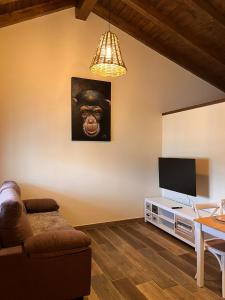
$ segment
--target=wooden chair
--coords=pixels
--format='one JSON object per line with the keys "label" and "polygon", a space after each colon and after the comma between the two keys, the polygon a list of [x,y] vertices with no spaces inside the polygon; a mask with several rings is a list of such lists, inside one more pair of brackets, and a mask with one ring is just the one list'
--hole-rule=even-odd
{"label": "wooden chair", "polygon": [[[222,272],[222,297],[225,298],[225,240],[220,239],[211,237],[212,238],[207,238],[205,241],[205,250],[207,250],[215,256],[219,264],[221,272]],[[196,215],[198,218],[202,217],[200,212],[206,208],[209,212],[211,209],[210,216],[214,216],[219,214],[223,214],[223,210],[225,206],[225,200],[222,200],[220,206],[216,203],[207,203],[195,204],[194,209],[195,209]]]}

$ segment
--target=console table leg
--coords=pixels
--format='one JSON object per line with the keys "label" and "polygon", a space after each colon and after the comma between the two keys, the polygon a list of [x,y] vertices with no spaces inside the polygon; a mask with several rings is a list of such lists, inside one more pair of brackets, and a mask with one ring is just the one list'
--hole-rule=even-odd
{"label": "console table leg", "polygon": [[204,285],[204,234],[201,229],[201,224],[197,223],[195,223],[195,234],[196,242],[197,260],[197,286],[199,287],[203,287]]}

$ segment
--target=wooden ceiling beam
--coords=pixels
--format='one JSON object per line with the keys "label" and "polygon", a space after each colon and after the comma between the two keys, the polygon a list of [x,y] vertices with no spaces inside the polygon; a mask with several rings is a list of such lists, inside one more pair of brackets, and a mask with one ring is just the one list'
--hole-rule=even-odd
{"label": "wooden ceiling beam", "polygon": [[3,5],[16,2],[20,1],[18,0],[0,0],[0,5]]}
{"label": "wooden ceiling beam", "polygon": [[16,2],[20,2],[22,0],[0,0],[0,6],[8,4],[11,4]]}
{"label": "wooden ceiling beam", "polygon": [[[190,47],[195,47],[197,51],[202,51],[206,55],[210,56],[225,66],[225,54],[222,55],[212,47],[210,47],[203,42],[198,38],[194,37],[192,33],[187,30],[185,30],[177,25],[173,23],[172,19],[165,16],[158,12],[156,8],[151,4],[151,0],[122,0],[124,3],[136,11],[148,20],[159,26],[163,27],[172,34],[179,36],[179,38],[188,43]],[[198,1],[200,0],[193,0]]]}
{"label": "wooden ceiling beam", "polygon": [[[192,57],[188,58],[183,56],[183,54],[177,49],[175,44],[172,49],[171,45],[166,45],[157,40],[145,31],[129,21],[127,22],[124,17],[120,17],[117,13],[112,11],[111,16],[111,23],[115,26],[119,28],[135,38],[164,56],[178,64],[187,70],[191,72],[210,83],[221,90],[225,91],[225,81],[223,77],[218,75],[212,70],[202,61],[192,61]],[[94,13],[108,21],[108,11],[103,5],[97,4],[96,5],[93,10]]]}
{"label": "wooden ceiling beam", "polygon": [[76,6],[76,0],[43,0],[38,2],[36,1],[32,2],[31,0],[26,2],[22,0],[5,0],[0,2],[0,27],[2,27],[14,24],[31,19],[45,15],[54,12]]}
{"label": "wooden ceiling beam", "polygon": [[216,9],[215,8],[210,1],[204,0],[192,0],[192,1],[213,18],[219,22],[225,29],[225,15],[224,17],[225,12],[224,11],[222,12]]}
{"label": "wooden ceiling beam", "polygon": [[83,20],[87,20],[88,17],[97,2],[97,0],[80,0],[76,8],[75,9],[75,14],[77,19]]}

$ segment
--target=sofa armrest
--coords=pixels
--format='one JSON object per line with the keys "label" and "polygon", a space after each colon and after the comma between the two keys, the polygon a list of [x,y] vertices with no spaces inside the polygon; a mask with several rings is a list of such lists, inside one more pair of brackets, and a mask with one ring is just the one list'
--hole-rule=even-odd
{"label": "sofa armrest", "polygon": [[51,231],[42,233],[31,237],[25,240],[24,245],[24,251],[28,256],[35,257],[46,257],[59,256],[79,252],[87,249],[91,242],[91,241],[83,232],[73,229],[75,230],[69,230]]}
{"label": "sofa armrest", "polygon": [[38,199],[29,199],[23,200],[27,213],[35,213],[46,212],[55,211],[59,209],[59,205],[57,203],[54,199],[46,198],[42,198]]}

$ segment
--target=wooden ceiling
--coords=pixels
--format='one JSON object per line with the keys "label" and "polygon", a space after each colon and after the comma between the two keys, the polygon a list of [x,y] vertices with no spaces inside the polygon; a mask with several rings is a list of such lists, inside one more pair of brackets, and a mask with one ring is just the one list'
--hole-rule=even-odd
{"label": "wooden ceiling", "polygon": [[[151,48],[203,79],[222,90],[225,91],[225,0],[111,0],[111,23]],[[4,0],[0,0],[0,27],[6,26],[39,16],[60,10],[75,6],[76,10],[75,16],[79,19],[86,20],[91,11],[108,21],[109,11],[109,0]]]}

